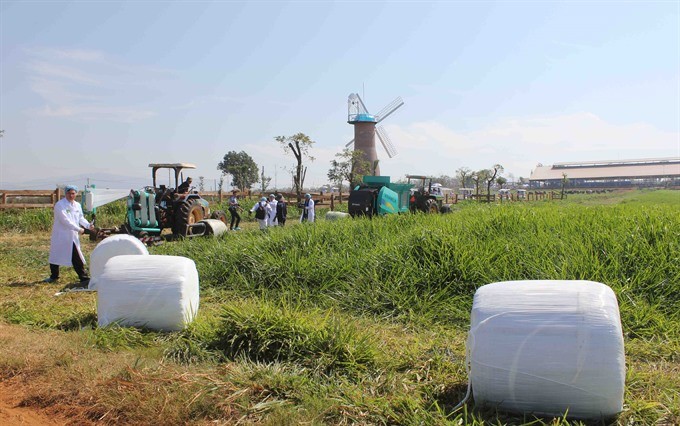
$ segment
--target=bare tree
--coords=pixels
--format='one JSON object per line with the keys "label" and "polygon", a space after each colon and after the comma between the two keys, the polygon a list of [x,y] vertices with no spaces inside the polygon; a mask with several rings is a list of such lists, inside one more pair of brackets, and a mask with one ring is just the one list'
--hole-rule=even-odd
{"label": "bare tree", "polygon": [[354,151],[347,148],[335,155],[340,159],[331,161],[331,169],[329,169],[327,176],[332,182],[338,184],[340,193],[340,201],[342,198],[342,184],[345,180],[349,183],[350,189],[361,182],[363,175],[359,174],[359,170],[366,170],[369,162],[365,160],[363,152],[359,151]]}
{"label": "bare tree", "polygon": [[564,199],[565,195],[565,187],[568,185],[569,181],[569,180],[566,173],[563,173],[562,175],[561,186],[561,199]]}
{"label": "bare tree", "polygon": [[490,195],[490,188],[493,183],[495,180],[499,172],[501,172],[504,170],[503,166],[499,164],[495,164],[493,167],[493,170],[490,170],[488,175],[485,178],[487,186],[487,197],[491,196]]}
{"label": "bare tree", "polygon": [[309,154],[310,149],[315,142],[303,133],[298,133],[291,136],[278,136],[274,139],[281,144],[286,154],[292,152],[296,160],[296,167],[293,176],[293,183],[294,189],[297,195],[298,204],[302,199],[302,194],[305,176],[306,176],[306,168],[303,163],[304,160],[314,161],[314,157]]}
{"label": "bare tree", "polygon": [[486,169],[484,169],[472,173],[470,177],[470,179],[474,182],[475,188],[475,194],[479,196],[480,185],[482,181],[486,180],[486,177],[490,174],[490,170]]}

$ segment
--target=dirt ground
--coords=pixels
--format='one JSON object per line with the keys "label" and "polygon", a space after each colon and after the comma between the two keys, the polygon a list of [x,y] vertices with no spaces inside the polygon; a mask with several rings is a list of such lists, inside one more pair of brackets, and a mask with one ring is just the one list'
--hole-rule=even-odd
{"label": "dirt ground", "polygon": [[40,425],[53,426],[63,426],[69,424],[68,420],[60,416],[51,415],[47,410],[32,406],[26,404],[27,396],[21,386],[13,378],[5,381],[0,381],[0,424],[5,425],[13,425],[36,426]]}

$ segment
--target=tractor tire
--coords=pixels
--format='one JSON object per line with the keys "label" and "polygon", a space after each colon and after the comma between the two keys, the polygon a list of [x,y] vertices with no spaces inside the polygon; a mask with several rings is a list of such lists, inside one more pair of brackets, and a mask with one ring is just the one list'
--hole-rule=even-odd
{"label": "tractor tire", "polygon": [[192,225],[204,219],[204,214],[203,209],[200,203],[189,200],[184,200],[175,210],[176,217],[175,218],[175,225],[173,228],[173,233],[177,235],[184,236],[191,235],[191,231],[188,225]]}
{"label": "tractor tire", "polygon": [[229,222],[227,216],[224,211],[220,210],[216,211],[211,214],[211,219],[215,219],[219,220],[225,224],[225,225],[229,226]]}
{"label": "tractor tire", "polygon": [[439,213],[439,207],[435,199],[427,199],[425,205],[425,213],[435,213],[433,214]]}
{"label": "tractor tire", "polygon": [[443,214],[445,213],[449,213],[452,211],[451,206],[451,204],[443,204],[440,212]]}

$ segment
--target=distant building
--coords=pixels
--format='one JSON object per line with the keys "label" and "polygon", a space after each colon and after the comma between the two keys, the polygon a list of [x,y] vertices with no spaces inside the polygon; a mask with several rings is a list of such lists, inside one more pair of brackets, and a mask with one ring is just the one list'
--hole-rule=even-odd
{"label": "distant building", "polygon": [[569,182],[568,187],[573,188],[593,188],[642,187],[675,187],[680,186],[680,157],[671,157],[669,158],[657,158],[630,160],[557,163],[549,166],[538,165],[529,178],[530,188],[560,188],[565,175]]}

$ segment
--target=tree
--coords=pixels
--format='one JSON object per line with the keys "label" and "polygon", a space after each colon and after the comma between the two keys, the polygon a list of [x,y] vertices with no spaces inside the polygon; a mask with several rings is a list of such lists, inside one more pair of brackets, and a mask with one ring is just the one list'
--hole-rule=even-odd
{"label": "tree", "polygon": [[340,199],[342,199],[342,182],[347,181],[351,188],[359,184],[364,176],[357,172],[368,167],[368,161],[364,157],[363,152],[345,148],[343,151],[335,155],[340,160],[331,160],[331,167],[327,174],[328,179],[338,185],[340,193]]}
{"label": "tree", "polygon": [[232,177],[232,181],[231,185],[236,187],[243,191],[247,189],[250,189],[253,184],[259,181],[258,176],[258,169],[257,165],[251,157],[244,151],[239,152],[231,151],[224,155],[223,161],[218,164],[217,169],[222,171],[222,174],[230,174]]}
{"label": "tree", "polygon": [[261,186],[261,193],[264,194],[267,190],[268,186],[271,181],[271,177],[267,176],[265,176],[264,166],[263,165],[260,178]]}
{"label": "tree", "polygon": [[204,192],[205,184],[205,177],[203,176],[199,176],[199,192]]}
{"label": "tree", "polygon": [[499,164],[495,164],[493,167],[493,170],[489,170],[488,174],[485,178],[487,186],[487,197],[491,196],[490,195],[490,188],[495,179],[499,172],[501,172],[504,170],[503,166]]}
{"label": "tree", "polygon": [[486,169],[484,169],[472,173],[470,177],[470,179],[474,182],[475,188],[475,195],[479,195],[480,186],[481,182],[485,181],[490,174],[490,170]]}
{"label": "tree", "polygon": [[446,175],[439,175],[439,176],[433,179],[433,181],[440,183],[443,187],[451,188],[455,187],[456,181],[456,179],[450,176]]}
{"label": "tree", "polygon": [[569,181],[569,180],[566,173],[563,173],[562,175],[561,186],[561,199],[565,199],[564,198],[565,187],[568,185]]}
{"label": "tree", "polygon": [[456,177],[457,177],[459,181],[460,187],[466,187],[468,180],[470,180],[473,174],[471,170],[466,167],[462,167],[456,170]]}
{"label": "tree", "polygon": [[306,176],[306,168],[303,163],[304,160],[314,161],[314,157],[309,154],[310,149],[315,142],[303,133],[298,133],[289,137],[281,136],[274,137],[281,144],[286,154],[292,152],[296,159],[296,164],[295,171],[293,175],[293,183],[294,189],[297,195],[297,200],[299,203],[302,199],[302,194],[305,176]]}
{"label": "tree", "polygon": [[501,176],[496,179],[496,183],[498,184],[500,190],[501,189],[502,189],[504,184],[508,183],[507,182],[507,179]]}

